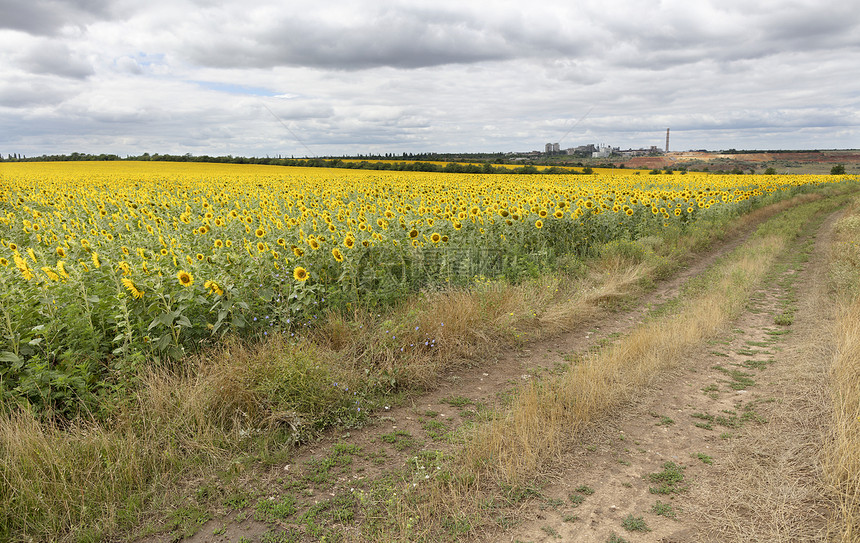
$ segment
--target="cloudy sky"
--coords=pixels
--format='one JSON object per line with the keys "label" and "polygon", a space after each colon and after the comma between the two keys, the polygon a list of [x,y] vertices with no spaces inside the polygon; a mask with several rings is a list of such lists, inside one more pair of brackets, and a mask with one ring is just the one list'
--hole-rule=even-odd
{"label": "cloudy sky", "polygon": [[591,143],[628,147],[664,146],[666,128],[671,127],[671,149],[860,148],[860,11],[851,0],[552,0],[507,2],[464,0],[403,1],[173,0],[0,0],[0,154],[115,153],[119,155],[149,153],[276,156],[313,156],[393,152],[503,152],[542,149],[545,142],[560,142],[562,148]]}

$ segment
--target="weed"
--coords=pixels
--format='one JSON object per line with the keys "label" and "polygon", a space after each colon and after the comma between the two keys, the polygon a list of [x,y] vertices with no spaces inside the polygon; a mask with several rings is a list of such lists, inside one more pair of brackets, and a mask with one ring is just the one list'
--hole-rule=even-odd
{"label": "weed", "polygon": [[422,427],[432,441],[441,441],[450,437],[449,428],[445,423],[437,420],[431,420],[423,422]]}
{"label": "weed", "polygon": [[651,512],[657,515],[663,516],[671,519],[675,519],[677,515],[672,505],[667,503],[664,503],[658,500],[652,508]]}
{"label": "weed", "polygon": [[301,535],[298,531],[289,529],[279,530],[272,529],[262,534],[260,539],[260,543],[296,543],[300,541]]}
{"label": "weed", "polygon": [[544,497],[544,502],[541,506],[542,510],[549,508],[556,509],[564,504],[564,500],[556,498]]}
{"label": "weed", "polygon": [[695,458],[697,458],[700,460],[704,463],[709,465],[713,464],[713,459],[711,456],[701,453],[695,453],[691,455]]}
{"label": "weed", "polygon": [[541,529],[550,536],[557,538],[557,539],[562,537],[561,536],[553,527],[549,526],[543,526]]}
{"label": "weed", "polygon": [[581,493],[585,495],[591,495],[595,493],[594,489],[586,485],[582,485],[573,490],[576,492]]}
{"label": "weed", "polygon": [[793,322],[793,312],[786,312],[779,314],[774,317],[774,323],[781,326],[790,326]]}
{"label": "weed", "polygon": [[338,443],[331,448],[329,455],[321,459],[315,459],[311,460],[306,463],[306,472],[304,476],[305,480],[311,482],[319,484],[323,484],[328,482],[330,474],[330,470],[334,467],[339,467],[344,468],[352,463],[352,457],[360,452],[360,447],[353,444]]}
{"label": "weed", "polygon": [[392,444],[396,450],[403,451],[416,445],[418,443],[410,433],[403,430],[396,430],[388,434],[384,434],[381,436],[381,440],[386,443]]}
{"label": "weed", "polygon": [[635,517],[631,514],[629,514],[622,520],[621,525],[625,530],[633,532],[650,532],[651,530],[647,525],[643,517]]}
{"label": "weed", "polygon": [[585,498],[582,494],[574,493],[570,493],[568,497],[573,507],[577,507],[584,502]]}
{"label": "weed", "polygon": [[673,462],[669,461],[663,464],[663,470],[659,472],[649,474],[650,481],[654,483],[658,483],[658,487],[649,487],[649,492],[656,494],[670,494],[683,492],[687,490],[688,486],[684,484],[684,471],[685,467],[676,464]]}
{"label": "weed", "polygon": [[580,519],[577,515],[568,514],[564,514],[562,518],[564,522],[574,522]]}
{"label": "weed", "polygon": [[613,532],[607,540],[607,543],[630,543],[629,541]]}
{"label": "weed", "polygon": [[288,517],[296,512],[296,500],[294,496],[290,495],[286,495],[279,502],[273,497],[266,499],[262,499],[256,504],[255,509],[254,518],[259,521],[263,521],[270,522]]}
{"label": "weed", "polygon": [[468,398],[461,396],[448,396],[450,397],[442,398],[440,401],[449,405],[453,407],[461,408],[468,405],[472,405],[474,402]]}
{"label": "weed", "polygon": [[774,363],[774,360],[749,360],[742,363],[742,367],[743,366],[750,369],[762,370],[766,368],[770,364]]}
{"label": "weed", "polygon": [[520,503],[531,497],[540,496],[540,492],[537,488],[518,486],[502,485],[502,491],[505,497],[512,503]]}
{"label": "weed", "polygon": [[734,369],[728,369],[722,366],[716,365],[713,368],[723,373],[732,379],[729,383],[730,388],[737,390],[744,390],[748,387],[755,385],[755,381],[751,379],[752,375],[751,374]]}

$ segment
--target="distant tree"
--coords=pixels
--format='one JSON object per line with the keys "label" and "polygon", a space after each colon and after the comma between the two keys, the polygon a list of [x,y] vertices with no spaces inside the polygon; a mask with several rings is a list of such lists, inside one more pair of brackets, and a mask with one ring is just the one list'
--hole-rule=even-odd
{"label": "distant tree", "polygon": [[843,175],[846,173],[844,164],[839,164],[832,167],[830,173],[832,175]]}
{"label": "distant tree", "polygon": [[774,167],[768,167],[764,172],[765,175],[776,175],[777,172],[776,171]]}

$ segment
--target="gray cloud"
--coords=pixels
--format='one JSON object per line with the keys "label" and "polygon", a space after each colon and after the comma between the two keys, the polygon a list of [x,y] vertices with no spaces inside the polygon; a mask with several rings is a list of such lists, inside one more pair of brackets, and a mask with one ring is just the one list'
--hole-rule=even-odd
{"label": "gray cloud", "polygon": [[84,59],[70,50],[65,44],[53,40],[40,43],[32,48],[21,56],[18,64],[21,69],[36,74],[49,74],[72,78],[82,79],[94,73],[93,67]]}
{"label": "gray cloud", "polygon": [[111,0],[0,0],[0,11],[3,15],[0,19],[0,29],[8,29],[20,31],[35,35],[54,35],[67,26],[83,26],[94,21],[109,18],[113,12]]}

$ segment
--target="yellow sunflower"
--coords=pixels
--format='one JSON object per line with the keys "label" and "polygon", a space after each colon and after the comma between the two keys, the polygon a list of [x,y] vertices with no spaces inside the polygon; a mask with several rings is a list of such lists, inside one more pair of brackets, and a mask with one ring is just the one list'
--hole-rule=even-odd
{"label": "yellow sunflower", "polygon": [[177,274],[177,278],[180,283],[183,287],[190,287],[194,284],[194,279],[192,275],[184,270],[180,270]]}
{"label": "yellow sunflower", "polygon": [[305,268],[301,267],[296,267],[293,272],[293,277],[298,281],[305,281],[309,278],[309,274]]}

